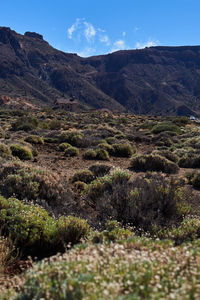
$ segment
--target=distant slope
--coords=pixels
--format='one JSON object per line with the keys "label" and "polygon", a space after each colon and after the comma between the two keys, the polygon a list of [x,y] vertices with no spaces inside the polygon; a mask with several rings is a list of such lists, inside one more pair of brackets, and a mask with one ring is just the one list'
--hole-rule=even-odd
{"label": "distant slope", "polygon": [[52,48],[39,34],[27,32],[23,36],[8,28],[0,27],[0,96],[23,97],[37,105],[51,105],[56,98],[65,95],[75,95],[85,106],[99,108],[103,107],[123,111],[127,110],[141,114],[170,114],[179,115],[200,114],[200,46],[172,47],[155,47],[138,50],[119,51],[111,54],[87,58],[82,58],[74,54],[65,53]]}

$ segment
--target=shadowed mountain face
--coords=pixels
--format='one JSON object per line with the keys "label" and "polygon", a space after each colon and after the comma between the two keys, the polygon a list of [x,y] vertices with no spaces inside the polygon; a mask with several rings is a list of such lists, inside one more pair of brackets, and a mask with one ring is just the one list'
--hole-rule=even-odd
{"label": "shadowed mountain face", "polygon": [[119,51],[111,54],[87,58],[82,58],[74,54],[70,54],[59,51],[50,46],[39,34],[30,32],[20,35],[6,27],[0,27],[0,96],[23,97],[38,105],[52,105],[55,99],[64,95],[75,95],[85,106],[96,108],[106,107],[110,109],[123,111],[127,110],[140,114],[183,115],[200,114],[200,46],[189,47],[154,47],[141,50],[133,50]]}

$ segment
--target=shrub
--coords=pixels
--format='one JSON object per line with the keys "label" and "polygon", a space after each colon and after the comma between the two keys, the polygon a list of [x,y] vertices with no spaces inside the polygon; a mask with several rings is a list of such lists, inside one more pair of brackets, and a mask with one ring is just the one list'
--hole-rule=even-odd
{"label": "shrub", "polygon": [[17,144],[14,144],[10,146],[10,150],[12,151],[12,155],[17,157],[22,160],[31,160],[33,157],[32,151],[28,148]]}
{"label": "shrub", "polygon": [[94,202],[106,192],[112,193],[112,189],[114,185],[121,184],[124,182],[126,182],[130,179],[131,175],[128,173],[124,171],[113,171],[112,173],[103,177],[101,177],[95,180],[88,186],[87,191],[87,199],[94,201]]}
{"label": "shrub", "polygon": [[71,157],[78,156],[79,155],[79,151],[78,148],[74,147],[70,146],[72,147],[69,147],[65,150],[64,155],[67,156]]}
{"label": "shrub", "polygon": [[177,163],[179,159],[177,155],[172,152],[168,150],[156,150],[152,152],[154,153],[153,154],[162,156],[171,161],[175,163]]}
{"label": "shrub", "polygon": [[59,233],[65,245],[68,245],[69,243],[73,245],[79,242],[82,238],[86,237],[89,232],[89,226],[87,222],[85,220],[71,216],[67,217],[61,217],[58,221],[58,223]]}
{"label": "shrub", "polygon": [[5,138],[5,134],[4,130],[0,127],[0,138]]}
{"label": "shrub", "polygon": [[45,137],[44,140],[45,143],[57,143],[58,141],[58,139],[53,137]]}
{"label": "shrub", "polygon": [[86,183],[90,183],[94,178],[94,177],[93,173],[89,170],[82,170],[78,171],[74,174],[72,178],[72,182],[80,181]]}
{"label": "shrub", "polygon": [[83,191],[87,188],[87,184],[81,181],[78,181],[74,182],[74,188],[79,191]]}
{"label": "shrub", "polygon": [[159,171],[171,174],[176,173],[177,173],[179,169],[177,165],[174,163],[161,156],[157,155],[153,155],[152,154],[148,155],[144,155],[138,156],[133,158],[131,162],[131,168],[136,171],[145,171],[143,172],[150,171]]}
{"label": "shrub", "polygon": [[61,143],[59,146],[59,150],[64,151],[70,147],[73,147],[68,143]]}
{"label": "shrub", "polygon": [[30,116],[21,116],[23,117],[19,117],[12,125],[11,130],[16,131],[22,130],[25,131],[30,131],[38,127],[39,123],[39,122],[36,117]]}
{"label": "shrub", "polygon": [[101,160],[109,160],[109,155],[107,151],[103,149],[97,149],[96,152],[96,159]]}
{"label": "shrub", "polygon": [[185,242],[197,240],[199,237],[200,239],[200,219],[198,218],[192,217],[188,217],[184,219],[179,226],[175,227],[175,225],[172,229],[168,229],[162,230],[159,232],[157,234],[158,237],[164,239],[170,239],[174,241],[175,241],[175,245],[179,245],[184,242],[185,244]]}
{"label": "shrub", "polygon": [[58,136],[60,142],[66,142],[72,145],[73,146],[80,147],[82,145],[83,139],[83,135],[78,131],[74,131],[70,130],[68,131],[63,131],[59,136],[59,138]]}
{"label": "shrub", "polygon": [[128,144],[114,144],[112,145],[113,149],[112,155],[113,154],[114,156],[123,157],[131,157],[133,153],[137,152],[136,151],[136,147],[134,145],[134,147],[127,143]]}
{"label": "shrub", "polygon": [[12,156],[12,153],[9,147],[9,146],[6,145],[2,143],[0,143],[0,157],[4,158],[8,158]]}
{"label": "shrub", "polygon": [[18,200],[13,198],[7,200],[0,196],[0,225],[4,236],[9,236],[17,248],[19,248],[23,256],[31,255],[32,256],[37,256],[40,258],[55,254],[58,252],[64,252],[65,248],[69,243],[74,244],[80,241],[80,239],[88,233],[89,229],[87,222],[78,218],[72,217],[65,218],[65,217],[60,218],[58,221],[52,217],[42,208],[32,205],[25,205]]}
{"label": "shrub", "polygon": [[193,185],[194,188],[200,188],[200,171],[196,171],[192,172],[186,175],[187,179],[188,179],[188,183]]}
{"label": "shrub", "polygon": [[112,146],[107,143],[100,143],[99,145],[98,143],[98,148],[105,150],[109,153],[111,154],[113,151],[114,150]]}
{"label": "shrub", "polygon": [[30,200],[43,199],[47,201],[50,205],[55,206],[62,201],[66,201],[65,200],[67,196],[60,181],[61,181],[59,175],[55,174],[43,169],[38,168],[34,168],[23,164],[15,163],[9,163],[3,165],[1,170],[0,179],[0,189],[2,194],[7,197],[16,196],[21,200],[26,199]]}
{"label": "shrub", "polygon": [[178,165],[179,163],[179,167],[186,168],[200,168],[200,154],[196,153],[192,151],[191,152],[187,152],[182,158],[180,158]]}
{"label": "shrub", "polygon": [[130,224],[148,231],[152,230],[154,225],[163,226],[169,225],[169,222],[180,220],[183,213],[190,212],[190,206],[186,211],[186,204],[189,199],[189,194],[181,186],[180,182],[173,180],[167,180],[159,174],[154,174],[136,178],[134,181],[130,181],[127,173],[114,173],[116,176],[108,175],[94,181],[88,186],[87,195],[87,200],[92,202],[96,209],[99,213],[99,217],[103,220],[111,218],[125,224]]}
{"label": "shrub", "polygon": [[107,143],[112,145],[113,144],[117,142],[117,139],[114,137],[109,137],[105,139],[107,140],[106,141]]}
{"label": "shrub", "polygon": [[27,137],[24,139],[24,140],[29,143],[32,144],[44,144],[44,139],[43,138],[36,135],[32,135]]}
{"label": "shrub", "polygon": [[93,173],[95,177],[102,177],[109,173],[112,167],[108,165],[104,164],[98,164],[100,163],[92,165],[89,168],[89,170]]}
{"label": "shrub", "polygon": [[89,160],[97,159],[96,158],[97,155],[95,150],[91,149],[88,150],[83,154],[83,158]]}
{"label": "shrub", "polygon": [[173,132],[177,134],[181,134],[182,132],[180,128],[175,124],[171,122],[163,122],[159,124],[154,126],[152,129],[152,132],[156,134],[163,132],[169,131],[167,132]]}

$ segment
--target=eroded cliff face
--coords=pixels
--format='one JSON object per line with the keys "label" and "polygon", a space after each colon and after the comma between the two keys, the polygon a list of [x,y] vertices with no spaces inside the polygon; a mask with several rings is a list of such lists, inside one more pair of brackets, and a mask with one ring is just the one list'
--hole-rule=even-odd
{"label": "eroded cliff face", "polygon": [[32,103],[38,105],[51,105],[56,98],[65,95],[73,95],[88,107],[100,108],[105,107],[110,109],[123,111],[127,110],[141,114],[172,114],[187,115],[200,113],[200,46],[189,47],[155,47],[138,50],[119,51],[111,54],[87,58],[81,58],[75,54],[65,53],[55,49],[48,44],[39,33],[27,32],[22,36],[9,28],[0,27],[0,95],[5,95],[13,97],[23,97]]}

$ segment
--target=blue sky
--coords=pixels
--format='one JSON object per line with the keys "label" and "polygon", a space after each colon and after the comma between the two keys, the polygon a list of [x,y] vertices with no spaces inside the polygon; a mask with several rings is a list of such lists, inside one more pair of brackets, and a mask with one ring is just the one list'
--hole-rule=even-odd
{"label": "blue sky", "polygon": [[22,34],[26,31],[34,31],[42,34],[47,41],[56,48],[66,52],[70,52],[77,53],[82,56],[88,56],[108,53],[122,49],[129,49],[142,48],[146,46],[167,45],[171,46],[180,45],[200,45],[200,0],[75,0],[71,1],[67,0],[57,0],[53,1],[49,0],[0,0],[0,26],[7,26]]}

